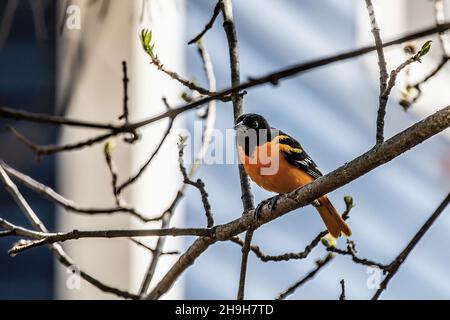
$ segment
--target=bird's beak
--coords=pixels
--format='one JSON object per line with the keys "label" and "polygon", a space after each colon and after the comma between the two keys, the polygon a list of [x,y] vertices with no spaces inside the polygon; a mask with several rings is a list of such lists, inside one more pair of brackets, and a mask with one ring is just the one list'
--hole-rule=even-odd
{"label": "bird's beak", "polygon": [[237,130],[246,126],[242,123],[244,122],[240,122],[238,123],[234,126],[235,131],[236,130]]}

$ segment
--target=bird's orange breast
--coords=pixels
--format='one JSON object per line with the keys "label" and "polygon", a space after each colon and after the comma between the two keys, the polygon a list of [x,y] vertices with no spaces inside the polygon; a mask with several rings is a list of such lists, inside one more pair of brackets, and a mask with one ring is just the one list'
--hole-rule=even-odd
{"label": "bird's orange breast", "polygon": [[241,146],[238,147],[239,151],[239,156],[245,170],[251,179],[259,186],[271,192],[282,193],[290,192],[300,187],[313,181],[315,179],[305,172],[291,164],[287,161],[276,143],[277,142],[268,142],[263,145],[256,147],[253,153],[249,156],[247,156]]}

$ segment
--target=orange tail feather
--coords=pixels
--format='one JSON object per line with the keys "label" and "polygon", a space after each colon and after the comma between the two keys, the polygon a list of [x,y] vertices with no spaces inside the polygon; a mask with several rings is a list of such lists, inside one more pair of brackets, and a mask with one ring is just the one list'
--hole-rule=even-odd
{"label": "orange tail feather", "polygon": [[327,196],[325,196],[319,199],[320,206],[316,207],[326,227],[331,235],[336,238],[342,234],[348,237],[352,234],[351,230],[349,227],[336,210],[330,201]]}

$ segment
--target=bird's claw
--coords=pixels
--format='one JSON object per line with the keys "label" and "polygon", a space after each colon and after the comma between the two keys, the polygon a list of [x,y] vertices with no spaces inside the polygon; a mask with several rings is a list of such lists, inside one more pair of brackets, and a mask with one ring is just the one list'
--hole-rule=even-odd
{"label": "bird's claw", "polygon": [[268,204],[270,212],[272,212],[275,208],[277,203],[278,197],[279,196],[275,196],[268,199],[264,200],[260,203],[258,205],[254,211],[254,217],[257,221],[259,219],[262,209],[266,204]]}

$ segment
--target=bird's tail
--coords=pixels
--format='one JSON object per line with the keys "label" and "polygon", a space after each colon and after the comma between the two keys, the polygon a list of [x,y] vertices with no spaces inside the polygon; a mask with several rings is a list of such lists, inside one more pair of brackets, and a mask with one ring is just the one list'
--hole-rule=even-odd
{"label": "bird's tail", "polygon": [[336,238],[342,234],[349,237],[352,233],[349,227],[343,219],[336,210],[327,196],[323,196],[323,197],[319,199],[320,205],[316,207],[326,227],[331,235]]}

